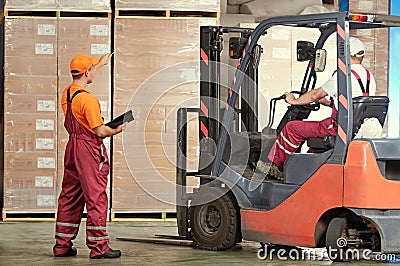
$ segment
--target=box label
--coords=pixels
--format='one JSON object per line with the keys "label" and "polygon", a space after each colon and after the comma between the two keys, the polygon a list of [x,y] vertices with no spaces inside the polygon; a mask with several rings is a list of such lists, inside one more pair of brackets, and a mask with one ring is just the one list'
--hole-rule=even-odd
{"label": "box label", "polygon": [[283,29],[272,29],[271,32],[271,39],[274,40],[289,40],[289,30]]}
{"label": "box label", "polygon": [[54,148],[54,139],[42,138],[37,138],[36,141],[36,149],[39,150],[53,150]]}
{"label": "box label", "polygon": [[99,5],[105,6],[109,6],[109,1],[103,0],[92,0],[91,3],[92,1],[92,5],[101,6]]}
{"label": "box label", "polygon": [[290,51],[288,48],[273,48],[272,53],[272,58],[279,59],[290,59],[291,52]]}
{"label": "box label", "polygon": [[99,101],[100,103],[101,109],[102,114],[103,112],[108,113],[108,101]]}
{"label": "box label", "polygon": [[55,206],[56,199],[55,195],[37,195],[37,206],[40,207],[51,207]]}
{"label": "box label", "polygon": [[375,51],[374,50],[374,43],[372,42],[364,42],[364,46],[366,51],[371,52]]}
{"label": "box label", "polygon": [[90,35],[95,36],[108,36],[109,34],[109,29],[108,25],[90,25]]}
{"label": "box label", "polygon": [[110,52],[109,44],[91,44],[91,54],[98,55],[102,55]]}
{"label": "box label", "polygon": [[56,110],[56,106],[55,101],[47,100],[37,100],[37,111],[54,111]]}
{"label": "box label", "polygon": [[51,176],[35,176],[35,187],[53,187],[53,177]]}
{"label": "box label", "polygon": [[41,157],[37,158],[37,168],[40,168],[51,169],[55,168],[55,158],[51,157]]}
{"label": "box label", "polygon": [[365,29],[361,30],[357,30],[357,35],[360,36],[372,36],[372,32],[373,33],[372,29]]}
{"label": "box label", "polygon": [[373,11],[374,9],[374,1],[360,1],[359,4],[359,10],[368,11]]}
{"label": "box label", "polygon": [[36,119],[36,130],[54,130],[54,120],[48,119]]}
{"label": "box label", "polygon": [[35,54],[45,54],[49,55],[50,54],[54,54],[53,44],[43,43],[36,43],[35,46]]}
{"label": "box label", "polygon": [[55,25],[49,24],[38,24],[38,35],[48,35],[52,36],[56,35],[56,29]]}

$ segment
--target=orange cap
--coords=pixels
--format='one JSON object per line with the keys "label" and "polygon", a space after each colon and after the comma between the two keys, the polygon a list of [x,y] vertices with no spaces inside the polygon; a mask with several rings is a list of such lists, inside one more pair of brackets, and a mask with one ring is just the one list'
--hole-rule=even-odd
{"label": "orange cap", "polygon": [[70,65],[70,70],[72,75],[78,75],[82,74],[86,71],[90,69],[93,65],[95,65],[99,63],[99,61],[97,57],[89,57],[88,55],[84,54],[78,54],[71,60]]}

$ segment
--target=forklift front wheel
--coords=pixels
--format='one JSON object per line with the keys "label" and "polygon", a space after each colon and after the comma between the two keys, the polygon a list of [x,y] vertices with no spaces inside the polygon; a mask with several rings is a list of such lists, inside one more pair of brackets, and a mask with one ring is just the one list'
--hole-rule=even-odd
{"label": "forklift front wheel", "polygon": [[[201,205],[190,206],[190,223],[192,232],[197,245],[201,248],[209,250],[226,250],[232,248],[237,243],[237,229],[239,225],[238,216],[238,211],[231,197],[228,193],[224,192],[219,188],[204,188],[198,192],[192,203],[201,202]],[[208,203],[207,199],[213,200]],[[219,197],[218,195],[223,195]]]}

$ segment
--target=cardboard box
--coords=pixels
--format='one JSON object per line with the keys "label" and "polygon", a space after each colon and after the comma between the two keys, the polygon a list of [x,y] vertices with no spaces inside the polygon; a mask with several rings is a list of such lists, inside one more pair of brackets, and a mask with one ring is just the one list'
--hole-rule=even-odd
{"label": "cardboard box", "polygon": [[353,12],[357,11],[360,12],[372,12],[376,11],[376,1],[372,0],[362,0],[364,1],[356,0],[350,0],[349,3],[349,9]]}
{"label": "cardboard box", "polygon": [[111,9],[109,0],[98,0],[94,1],[82,0],[77,0],[73,1],[67,0],[57,0],[58,4],[58,8],[61,10],[82,11],[91,11],[89,12],[98,11],[110,11]]}
{"label": "cardboard box", "polygon": [[56,132],[37,132],[35,133],[30,132],[26,133],[6,133],[4,137],[4,152],[46,152],[50,151],[55,152],[57,147],[56,136]]}
{"label": "cardboard box", "polygon": [[57,0],[7,0],[6,2],[6,6],[4,6],[8,9],[14,9],[33,10],[54,9],[56,9],[57,5]]}
{"label": "cardboard box", "polygon": [[55,188],[56,180],[56,173],[54,170],[40,169],[42,170],[26,171],[24,170],[6,171],[4,177],[4,189],[23,189],[30,190],[28,189],[49,188]]}
{"label": "cardboard box", "polygon": [[7,113],[11,113],[15,114],[20,113],[37,113],[35,112],[47,114],[55,113],[57,110],[57,99],[56,95],[42,95],[36,94],[32,95],[20,94],[15,94],[15,91],[10,93],[9,89],[11,88],[7,88],[8,93],[4,94],[4,103],[5,109],[3,110]]}
{"label": "cardboard box", "polygon": [[[45,38],[52,37],[55,41],[57,34],[57,19],[54,17],[6,17],[4,22],[5,30],[5,38],[6,42],[10,37],[12,39],[29,38],[29,36],[35,36],[35,39]],[[16,0],[7,1],[7,6],[11,2]],[[20,0],[28,3],[31,1]]]}
{"label": "cardboard box", "polygon": [[56,190],[52,188],[42,188],[40,189],[6,189],[4,192],[4,208],[10,210],[23,210],[36,209],[34,210],[43,209],[54,209],[57,204]]}
{"label": "cardboard box", "polygon": [[[117,212],[118,210],[129,211],[139,211],[141,212],[156,211],[160,212],[165,211],[175,211],[175,204],[169,204],[161,201],[156,198],[161,196],[160,195],[150,196],[146,194],[136,195],[132,194],[129,190],[127,191],[121,191],[121,188],[113,189],[113,201],[113,207],[112,211]],[[172,202],[174,200],[171,196],[168,200]],[[172,196],[175,197],[175,195]]]}
{"label": "cardboard box", "polygon": [[56,170],[57,153],[53,152],[4,152],[4,170],[5,172],[9,171],[13,171],[17,169],[21,170],[23,169],[27,171],[46,170]]}
{"label": "cardboard box", "polygon": [[54,18],[5,18],[5,37],[4,41],[5,49],[5,75],[26,75],[56,76],[57,63],[56,59],[57,29],[57,20]]}
{"label": "cardboard box", "polygon": [[[64,39],[79,39],[83,41],[86,41],[90,39],[101,38],[109,38],[111,33],[111,18],[101,18],[99,17],[95,18],[91,17],[69,18],[64,17],[59,19],[58,30],[59,34],[59,38]],[[101,2],[100,0],[96,2]]]}
{"label": "cardboard box", "polygon": [[115,0],[115,8],[118,9],[145,10],[164,10],[162,9],[170,10],[193,11],[197,11],[220,12],[220,0],[214,0],[202,1],[200,2],[196,0],[190,0],[158,1],[152,0],[148,1],[142,0]]}
{"label": "cardboard box", "polygon": [[30,95],[36,95],[36,94],[43,95],[56,95],[57,91],[57,76],[34,76],[26,75],[14,76],[6,75],[4,78],[4,84],[5,96],[7,93],[14,94],[29,95],[25,97],[30,97]]}
{"label": "cardboard box", "polygon": [[31,133],[40,132],[53,132],[57,130],[57,126],[56,122],[57,120],[56,113],[51,114],[47,114],[36,112],[35,113],[23,114],[12,114],[4,113],[4,130],[5,134],[10,133],[22,133],[33,132]]}
{"label": "cardboard box", "polygon": [[5,59],[4,66],[5,76],[19,75],[20,76],[57,76],[57,59],[54,52],[54,54],[44,55],[37,55],[33,54],[30,56],[21,57],[19,56],[6,56]]}
{"label": "cardboard box", "polygon": [[55,55],[55,52],[57,45],[56,39],[52,36],[46,36],[46,38],[39,38],[35,36],[37,38],[31,38],[34,36],[23,36],[25,37],[7,38],[4,52],[6,56],[22,56],[22,57],[35,55],[39,56],[46,55]]}

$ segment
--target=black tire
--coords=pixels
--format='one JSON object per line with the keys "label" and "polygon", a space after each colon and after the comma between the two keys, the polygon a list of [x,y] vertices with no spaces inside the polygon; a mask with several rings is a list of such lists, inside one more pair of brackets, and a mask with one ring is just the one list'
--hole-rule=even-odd
{"label": "black tire", "polygon": [[326,238],[326,246],[328,255],[331,260],[337,262],[344,261],[348,261],[352,259],[346,257],[347,243],[345,231],[346,229],[347,223],[345,218],[333,218],[330,222],[327,229]]}
{"label": "black tire", "polygon": [[[237,228],[239,224],[238,217],[239,210],[234,206],[236,205],[230,196],[219,188],[204,188],[197,193],[192,202],[193,205],[201,201],[201,204],[190,207],[190,224],[192,233],[195,241],[200,248],[210,250],[226,250],[233,247],[239,239]],[[206,199],[215,199],[209,203]]]}

